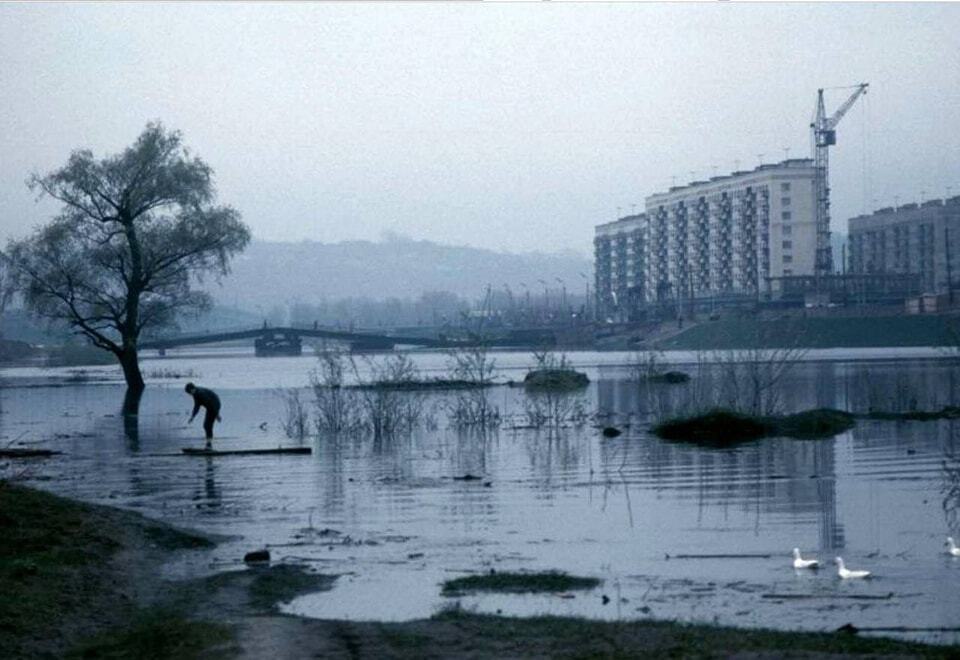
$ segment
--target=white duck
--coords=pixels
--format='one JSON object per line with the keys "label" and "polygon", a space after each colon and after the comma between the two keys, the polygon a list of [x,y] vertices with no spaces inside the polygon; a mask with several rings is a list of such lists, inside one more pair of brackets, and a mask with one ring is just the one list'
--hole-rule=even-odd
{"label": "white duck", "polygon": [[948,553],[955,557],[960,557],[960,547],[957,546],[955,541],[953,537],[947,537]]}
{"label": "white duck", "polygon": [[838,576],[843,579],[866,578],[872,574],[868,571],[862,570],[850,570],[845,567],[842,557],[836,557],[836,563],[838,566]]}
{"label": "white duck", "polygon": [[799,548],[793,548],[793,567],[796,569],[819,569],[819,561],[815,559],[802,559]]}

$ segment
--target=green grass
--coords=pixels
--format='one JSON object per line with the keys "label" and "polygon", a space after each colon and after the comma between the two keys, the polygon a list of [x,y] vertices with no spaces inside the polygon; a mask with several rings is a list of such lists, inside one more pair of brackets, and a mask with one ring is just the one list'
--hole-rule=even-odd
{"label": "green grass", "polygon": [[249,569],[255,574],[248,588],[251,605],[262,610],[275,611],[279,603],[289,601],[303,594],[330,589],[336,578],[332,576],[310,573],[303,566],[282,564],[268,567]]}
{"label": "green grass", "polygon": [[790,348],[794,347],[819,348],[908,346],[951,346],[957,344],[956,331],[960,325],[956,317],[916,315],[912,316],[814,317],[793,317],[768,320],[727,318],[716,321],[704,321],[659,343],[657,348],[667,350],[726,350],[756,348]]}
{"label": "green grass", "polygon": [[565,391],[578,389],[589,386],[589,379],[586,374],[567,368],[545,368],[533,370],[527,373],[524,379],[524,385],[527,389],[538,390]]}
{"label": "green grass", "polygon": [[191,620],[175,612],[157,609],[137,613],[129,624],[99,634],[82,643],[67,655],[68,660],[91,659],[114,660],[126,659],[153,660],[194,660],[224,658],[230,657],[235,653],[230,643],[233,638],[232,629],[226,625],[205,621]]}
{"label": "green grass", "polygon": [[960,407],[952,406],[946,406],[938,411],[925,411],[915,410],[903,412],[875,411],[871,411],[861,416],[868,419],[894,421],[933,421],[943,419],[956,419],[960,418]]}
{"label": "green grass", "polygon": [[115,555],[138,538],[161,549],[200,547],[210,544],[205,539],[169,528],[132,514],[76,502],[7,482],[0,482],[0,580],[3,596],[0,600],[0,649],[6,649],[14,657],[35,655],[45,649],[48,654],[55,654],[65,638],[84,632],[94,622],[112,622],[126,617],[130,603],[124,600],[126,575],[117,575],[117,568],[111,563]]}
{"label": "green grass", "polygon": [[687,373],[678,371],[666,371],[668,372],[656,373],[650,375],[645,379],[649,382],[671,384],[682,384],[690,381],[691,377]]}
{"label": "green grass", "polygon": [[367,390],[390,390],[413,391],[451,390],[480,389],[496,386],[494,382],[482,382],[458,379],[453,379],[433,378],[435,379],[417,380],[387,381],[379,381],[374,383],[351,385],[352,389]]}
{"label": "green grass", "polygon": [[572,576],[562,572],[550,571],[551,572],[527,573],[497,572],[479,575],[474,575],[448,580],[443,583],[442,593],[446,595],[475,591],[487,591],[517,593],[559,592],[577,589],[591,589],[602,583],[598,578]]}
{"label": "green grass", "polygon": [[689,442],[711,446],[726,446],[767,437],[790,437],[802,439],[814,439],[830,437],[850,429],[856,424],[854,416],[843,411],[828,409],[815,409],[784,416],[758,416],[725,409],[714,409],[701,414],[667,420],[654,425],[651,430],[657,436],[667,440]]}
{"label": "green grass", "polygon": [[875,657],[886,655],[903,657],[956,658],[959,648],[955,646],[933,646],[880,638],[872,638],[840,633],[796,633],[656,621],[614,622],[547,616],[524,618],[510,618],[446,609],[431,620],[456,625],[463,634],[477,643],[470,647],[481,655],[501,654],[516,657],[526,656],[582,658],[628,658],[727,657],[738,654],[759,654],[763,657],[800,657],[809,654],[863,654]]}

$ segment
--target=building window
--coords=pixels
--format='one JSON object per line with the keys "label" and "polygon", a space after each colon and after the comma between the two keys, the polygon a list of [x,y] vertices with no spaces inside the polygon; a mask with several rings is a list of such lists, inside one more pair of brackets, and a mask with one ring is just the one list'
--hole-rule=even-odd
{"label": "building window", "polygon": [[780,187],[782,192],[789,192],[791,187],[791,184],[787,182],[783,183],[782,182]]}
{"label": "building window", "polygon": [[789,197],[782,197],[781,202],[782,206],[790,206],[791,204],[791,198]]}
{"label": "building window", "polygon": [[790,255],[783,255],[782,259],[783,263],[792,263],[792,256]]}
{"label": "building window", "polygon": [[792,226],[783,226],[782,229],[782,233],[784,236],[788,236],[792,235]]}
{"label": "building window", "polygon": [[783,221],[787,221],[791,220],[792,215],[790,211],[784,211],[781,213],[781,217]]}
{"label": "building window", "polygon": [[791,250],[792,248],[792,241],[788,240],[784,240],[783,242],[782,240],[782,249],[787,250]]}
{"label": "building window", "polygon": [[786,276],[791,276],[792,274],[792,269],[783,269],[783,275]]}

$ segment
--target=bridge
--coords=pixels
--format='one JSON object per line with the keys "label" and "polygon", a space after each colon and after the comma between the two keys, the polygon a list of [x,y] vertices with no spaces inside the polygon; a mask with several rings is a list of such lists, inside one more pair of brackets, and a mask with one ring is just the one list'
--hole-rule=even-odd
{"label": "bridge", "polygon": [[[200,334],[183,335],[150,339],[140,342],[139,348],[145,350],[158,350],[161,356],[168,350],[179,347],[228,342],[253,338],[256,356],[294,356],[302,354],[302,338],[308,337],[332,340],[349,344],[352,350],[389,350],[398,345],[406,345],[433,348],[446,348],[474,346],[482,342],[479,337],[457,338],[383,334],[323,328],[287,327],[258,327],[258,328]],[[515,346],[537,346],[556,343],[552,333],[540,331],[516,331],[497,338],[484,338],[484,343],[500,347]]]}

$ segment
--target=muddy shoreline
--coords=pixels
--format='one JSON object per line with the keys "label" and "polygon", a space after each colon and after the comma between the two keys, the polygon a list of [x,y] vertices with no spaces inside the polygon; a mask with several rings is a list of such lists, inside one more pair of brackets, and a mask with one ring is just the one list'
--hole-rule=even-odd
{"label": "muddy shoreline", "polygon": [[813,657],[847,653],[923,657],[957,657],[959,647],[931,646],[845,634],[790,633],[669,623],[658,621],[609,622],[557,617],[511,618],[475,614],[451,608],[429,619],[400,623],[354,622],[305,619],[278,613],[277,604],[306,592],[319,592],[331,588],[337,576],[314,573],[300,566],[285,564],[249,568],[178,583],[162,578],[162,566],[180,553],[207,553],[218,539],[180,530],[127,511],[81,503],[10,483],[0,483],[0,577],[8,588],[0,606],[0,646],[17,658],[70,657],[239,658],[358,657],[564,657],[638,655],[724,656],[741,652],[773,656],[789,650]]}

